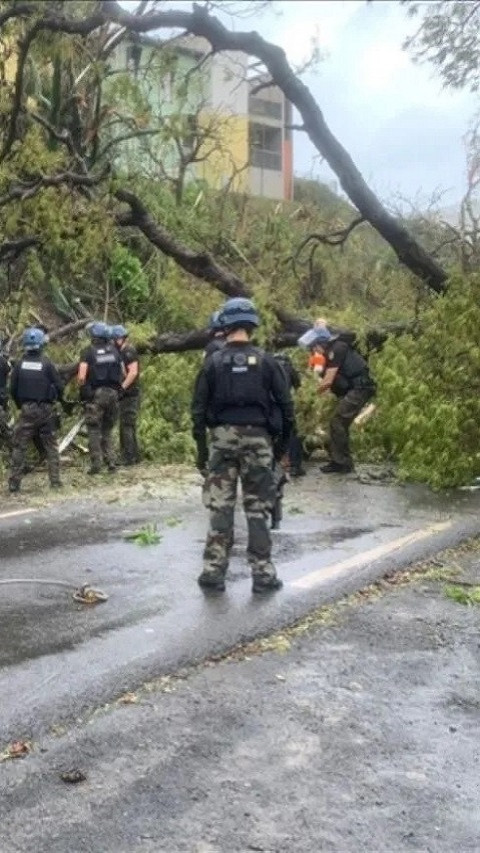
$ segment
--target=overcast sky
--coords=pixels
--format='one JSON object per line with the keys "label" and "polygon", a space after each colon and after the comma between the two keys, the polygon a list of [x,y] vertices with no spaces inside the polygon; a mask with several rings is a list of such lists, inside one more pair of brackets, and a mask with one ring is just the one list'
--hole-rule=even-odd
{"label": "overcast sky", "polygon": [[[382,198],[389,199],[398,192],[411,198],[419,194],[426,198],[439,187],[446,190],[442,206],[458,202],[464,187],[465,162],[462,138],[479,103],[469,92],[444,91],[431,66],[414,64],[401,46],[404,38],[419,22],[407,18],[404,6],[394,0],[376,0],[372,4],[361,0],[307,0],[280,0],[274,4],[277,14],[271,11],[260,16],[255,23],[261,34],[282,46],[292,62],[299,63],[308,55],[311,37],[316,33],[319,45],[325,56],[316,73],[307,73],[303,78],[315,96],[330,128],[347,149],[365,177]],[[298,174],[334,178],[329,168],[315,160],[313,147],[304,134],[295,134],[295,166]]]}
{"label": "overcast sky", "polygon": [[[302,77],[316,98],[330,128],[348,151],[372,188],[386,201],[393,200],[397,194],[426,201],[438,189],[445,190],[442,206],[455,205],[463,194],[465,183],[465,159],[462,139],[480,102],[469,92],[445,91],[431,66],[414,64],[402,47],[403,39],[418,26],[418,19],[408,19],[405,8],[398,0],[310,0],[274,0],[269,10],[240,19],[223,18],[232,28],[246,30],[257,29],[263,37],[282,45],[292,63],[299,65],[311,52],[311,41],[315,34],[324,57],[315,72],[308,72]],[[295,133],[295,170],[298,175],[315,176],[327,181],[336,179],[327,165],[322,163],[305,134]],[[256,9],[256,3],[250,6],[246,3],[225,3],[223,7],[226,11],[232,6]],[[191,2],[165,2],[164,7],[191,7]],[[121,5],[137,5],[127,1]]]}

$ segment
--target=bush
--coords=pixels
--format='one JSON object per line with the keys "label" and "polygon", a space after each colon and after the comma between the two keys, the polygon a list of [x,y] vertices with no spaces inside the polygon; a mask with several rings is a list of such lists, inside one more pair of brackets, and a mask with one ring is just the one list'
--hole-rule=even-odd
{"label": "bush", "polygon": [[446,295],[437,299],[421,318],[421,331],[415,338],[410,335],[388,341],[381,353],[372,358],[373,371],[378,382],[377,413],[357,438],[357,449],[363,455],[394,459],[398,464],[398,475],[405,480],[422,481],[436,489],[467,483],[480,474],[480,445],[479,440],[480,404],[480,274],[468,278],[457,276],[451,280]]}

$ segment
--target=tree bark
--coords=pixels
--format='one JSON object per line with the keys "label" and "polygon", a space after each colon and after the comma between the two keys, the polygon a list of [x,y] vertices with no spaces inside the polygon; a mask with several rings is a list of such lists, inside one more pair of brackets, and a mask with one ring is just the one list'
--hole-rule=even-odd
{"label": "tree bark", "polygon": [[163,28],[181,28],[187,32],[207,39],[214,51],[239,51],[258,58],[267,68],[272,78],[291,103],[295,105],[302,117],[304,127],[315,147],[328,163],[338,178],[343,189],[362,215],[392,247],[400,261],[438,293],[444,292],[447,275],[443,269],[423,248],[400,222],[388,212],[367,184],[350,156],[328,127],[321,111],[309,89],[295,74],[288,62],[284,51],[279,47],[266,41],[257,32],[231,32],[218,20],[210,15],[205,8],[195,5],[192,13],[179,10],[156,11],[137,17],[127,12],[114,0],[104,0],[101,7],[107,17],[134,32],[146,32]]}

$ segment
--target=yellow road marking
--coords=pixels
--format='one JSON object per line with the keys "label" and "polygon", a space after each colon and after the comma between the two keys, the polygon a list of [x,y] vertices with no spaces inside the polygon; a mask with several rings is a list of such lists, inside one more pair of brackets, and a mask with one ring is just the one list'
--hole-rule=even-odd
{"label": "yellow road marking", "polygon": [[0,514],[0,520],[9,518],[30,513],[37,511],[35,508],[28,508],[24,509],[21,509]]}
{"label": "yellow road marking", "polygon": [[453,521],[434,523],[425,528],[417,530],[400,538],[391,541],[364,552],[355,555],[340,562],[329,565],[309,573],[298,579],[290,582],[289,586],[300,589],[308,589],[326,580],[331,580],[341,575],[349,569],[359,568],[406,546],[415,543],[447,529],[452,526]]}

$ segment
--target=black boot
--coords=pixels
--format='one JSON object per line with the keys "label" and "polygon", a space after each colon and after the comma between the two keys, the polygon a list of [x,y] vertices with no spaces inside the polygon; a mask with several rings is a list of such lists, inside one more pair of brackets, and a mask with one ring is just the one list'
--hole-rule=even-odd
{"label": "black boot", "polygon": [[320,468],[321,472],[326,474],[335,473],[342,474],[351,473],[354,469],[353,464],[344,464],[344,465],[331,461],[325,465]]}
{"label": "black boot", "polygon": [[266,593],[280,590],[283,586],[283,581],[277,577],[275,577],[266,579],[254,578],[253,582],[252,591],[254,593]]}
{"label": "black boot", "polygon": [[218,574],[202,572],[198,578],[197,581],[201,588],[208,591],[216,591],[223,592],[225,589],[225,581],[223,576]]}

